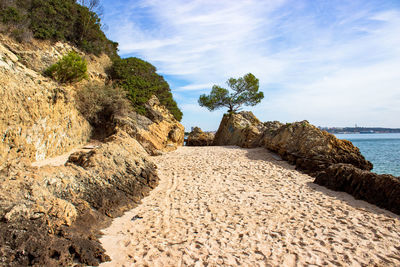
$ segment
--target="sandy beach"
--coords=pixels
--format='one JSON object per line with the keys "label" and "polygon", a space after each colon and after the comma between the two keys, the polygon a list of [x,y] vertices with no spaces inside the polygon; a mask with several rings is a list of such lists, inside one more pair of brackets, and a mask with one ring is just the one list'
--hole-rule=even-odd
{"label": "sandy beach", "polygon": [[278,160],[265,149],[243,149],[236,147],[181,147],[176,151],[152,158],[157,163],[160,183],[143,202],[140,206],[115,219],[110,227],[103,230],[104,235],[100,240],[112,260],[100,266],[303,266],[400,266],[400,217],[363,201],[357,200],[345,193],[331,191],[312,183],[313,178],[297,171],[286,162]]}

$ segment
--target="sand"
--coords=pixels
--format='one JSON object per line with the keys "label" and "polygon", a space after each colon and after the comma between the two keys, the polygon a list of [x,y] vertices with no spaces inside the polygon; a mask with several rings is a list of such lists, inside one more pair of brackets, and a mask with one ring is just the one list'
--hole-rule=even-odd
{"label": "sand", "polygon": [[38,161],[32,163],[31,166],[35,167],[54,166],[52,167],[63,166],[67,162],[71,154],[73,153],[82,151],[82,152],[86,151],[86,152],[91,150],[97,147],[100,143],[99,141],[95,140],[91,140],[91,141],[83,145],[77,146],[69,151],[59,156],[48,158]]}
{"label": "sand", "polygon": [[297,171],[285,162],[277,160],[276,156],[261,148],[253,149],[243,149],[235,147],[181,147],[177,151],[153,158],[157,164],[160,177],[160,185],[143,200],[143,204],[114,220],[111,226],[103,231],[105,235],[100,240],[112,260],[100,266],[289,266],[400,266],[400,217],[363,201],[357,200],[345,193],[332,191],[312,183],[313,178]]}

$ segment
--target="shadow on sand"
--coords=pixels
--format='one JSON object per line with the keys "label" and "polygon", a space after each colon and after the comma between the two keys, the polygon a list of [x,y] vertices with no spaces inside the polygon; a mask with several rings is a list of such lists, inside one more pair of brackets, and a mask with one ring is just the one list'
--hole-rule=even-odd
{"label": "shadow on sand", "polygon": [[[367,211],[379,215],[384,215],[390,217],[394,219],[400,220],[400,216],[393,213],[387,210],[378,207],[365,201],[356,199],[351,195],[345,192],[335,191],[329,189],[325,187],[315,184],[311,182],[308,182],[307,185],[311,190],[320,192],[330,197],[332,197],[344,202],[356,209],[361,210]],[[246,155],[249,159],[254,160],[260,160],[271,163],[280,167],[287,170],[295,171],[295,166],[294,166],[283,160],[275,153],[271,152],[264,148],[241,148],[237,146],[226,146],[226,148],[233,149],[242,149],[247,151]],[[301,171],[298,172],[302,173]]]}
{"label": "shadow on sand", "polygon": [[380,208],[377,206],[369,203],[363,200],[356,199],[351,195],[345,192],[338,191],[334,191],[322,186],[318,185],[314,183],[308,182],[307,184],[312,190],[320,192],[330,197],[332,197],[344,202],[353,207],[356,209],[370,212],[379,215],[384,215],[390,217],[394,219],[400,220],[400,216],[387,210]]}

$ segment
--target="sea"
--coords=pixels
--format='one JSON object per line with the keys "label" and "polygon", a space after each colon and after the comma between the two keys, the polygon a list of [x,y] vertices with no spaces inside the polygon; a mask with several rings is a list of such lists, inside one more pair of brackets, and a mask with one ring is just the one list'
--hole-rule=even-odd
{"label": "sea", "polygon": [[359,148],[363,156],[373,164],[373,172],[380,174],[391,174],[400,177],[400,133],[375,133],[369,134],[335,134],[336,137],[340,139],[345,139],[350,141]]}

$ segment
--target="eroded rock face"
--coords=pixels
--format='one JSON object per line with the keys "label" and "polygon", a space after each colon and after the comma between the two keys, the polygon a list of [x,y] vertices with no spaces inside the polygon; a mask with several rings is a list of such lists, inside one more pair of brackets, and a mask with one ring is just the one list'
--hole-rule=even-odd
{"label": "eroded rock face", "polygon": [[122,129],[138,140],[138,141],[150,155],[158,155],[163,152],[173,151],[184,144],[184,128],[163,105],[162,106],[156,96],[153,96],[146,105],[147,117],[132,113],[126,116],[115,118],[117,127]]}
{"label": "eroded rock face", "polygon": [[[41,75],[44,70],[70,51],[76,49],[60,42],[53,45],[49,42],[33,40],[33,44],[20,44],[5,36],[0,34],[0,139],[0,169],[9,162],[16,161],[24,156],[32,161],[36,161],[62,154],[74,147],[87,141],[93,132],[89,124],[77,110],[74,103],[75,86],[80,86],[89,81],[84,81],[73,86],[67,86],[61,85]],[[99,57],[87,56],[89,77],[93,80],[104,81],[106,77],[104,69],[112,63],[106,55]]]}
{"label": "eroded rock face", "polygon": [[108,259],[100,245],[97,239],[97,229],[104,226],[112,217],[121,215],[123,211],[133,207],[157,185],[158,179],[155,166],[139,143],[124,132],[118,131],[101,145],[86,152],[78,152],[70,156],[66,166],[34,168],[29,166],[29,162],[3,169],[0,174],[0,265],[13,266],[35,265],[39,266],[70,265],[75,261],[88,265],[95,265]]}
{"label": "eroded rock face", "polygon": [[338,139],[333,135],[321,130],[305,121],[278,126],[278,123],[266,123],[265,133],[261,143],[264,147],[279,154],[284,159],[297,166],[297,168],[310,173],[315,173],[324,170],[332,164],[341,163],[347,163],[364,170],[372,170],[372,164],[363,157],[358,148],[353,145],[350,141]]}
{"label": "eroded rock face", "polygon": [[208,146],[212,145],[215,135],[212,133],[207,133],[202,131],[201,128],[197,127],[194,127],[193,131],[189,134],[186,144],[188,146]]}
{"label": "eroded rock face", "polygon": [[379,175],[365,170],[361,170],[349,164],[334,164],[318,174],[314,182],[315,183],[326,187],[333,190],[346,192],[352,195],[357,199],[361,199],[391,211],[397,214],[400,214],[400,178],[389,175]]}
{"label": "eroded rock face", "polygon": [[372,164],[363,157],[358,148],[348,141],[338,139],[333,135],[321,130],[305,121],[288,124],[283,124],[277,121],[261,123],[251,112],[242,112],[235,114],[225,114],[222,120],[214,140],[214,145],[237,145],[241,147],[257,147],[261,146],[279,154],[284,159],[297,166],[297,168],[310,173],[316,173],[325,169],[332,164],[341,163],[346,163],[351,164],[360,169],[368,170],[372,170]]}
{"label": "eroded rock face", "polygon": [[259,143],[263,135],[264,129],[264,125],[254,116],[252,112],[244,111],[236,114],[224,114],[224,115],[214,139],[213,145],[237,145],[241,147],[251,148],[259,146]]}
{"label": "eroded rock face", "polygon": [[[71,155],[65,166],[52,167],[46,166],[38,168],[32,167],[31,163],[63,154],[78,146],[85,144],[92,135],[92,128],[75,107],[74,98],[76,89],[93,81],[106,82],[105,69],[112,63],[106,55],[98,57],[84,54],[67,44],[33,40],[31,44],[20,44],[5,36],[0,34],[0,136],[1,140],[0,145],[0,266],[71,266],[76,264],[95,265],[108,259],[96,238],[100,235],[98,229],[104,228],[112,218],[133,207],[157,185],[158,181],[156,167],[148,157],[148,152],[152,154],[172,150],[183,144],[184,132],[183,126],[154,98],[149,101],[147,108],[149,118],[134,113],[110,121],[110,135],[100,145],[84,149]],[[43,71],[70,51],[74,50],[87,59],[89,80],[85,80],[73,85],[61,85],[41,75]]]}

